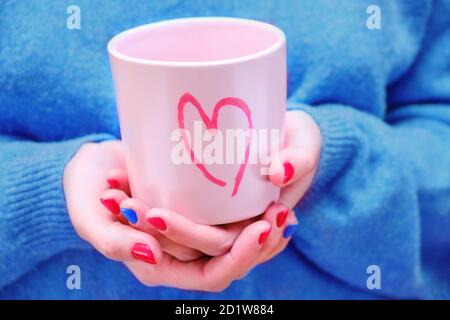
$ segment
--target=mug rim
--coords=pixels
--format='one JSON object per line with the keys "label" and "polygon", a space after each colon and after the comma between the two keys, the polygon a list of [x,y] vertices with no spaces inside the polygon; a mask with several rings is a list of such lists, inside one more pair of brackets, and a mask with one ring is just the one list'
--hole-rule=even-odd
{"label": "mug rim", "polygon": [[[192,17],[190,18],[181,18],[159,21],[134,27],[121,32],[109,40],[107,46],[108,53],[113,57],[130,63],[154,66],[177,67],[205,67],[230,65],[257,59],[267,56],[283,47],[286,41],[285,33],[279,28],[274,25],[264,22],[256,20],[242,18],[228,17]],[[121,53],[117,48],[117,42],[130,34],[146,29],[165,25],[176,24],[184,22],[195,22],[198,21],[217,21],[234,22],[257,25],[278,34],[278,39],[270,46],[254,53],[232,58],[207,61],[180,61],[158,60],[146,59],[134,57]]]}

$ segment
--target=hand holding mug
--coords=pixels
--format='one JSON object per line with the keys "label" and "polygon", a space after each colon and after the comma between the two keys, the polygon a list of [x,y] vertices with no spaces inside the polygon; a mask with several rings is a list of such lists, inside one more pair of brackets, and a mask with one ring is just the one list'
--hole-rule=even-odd
{"label": "hand holding mug", "polygon": [[[288,240],[282,237],[286,224],[296,224],[296,217],[282,205],[273,204],[259,220],[254,219],[227,226],[210,226],[198,225],[175,213],[164,209],[145,209],[140,201],[127,198],[124,190],[128,189],[124,180],[115,181],[117,189],[111,189],[107,182],[112,176],[116,177],[124,168],[123,153],[120,142],[116,141],[85,144],[69,162],[64,173],[64,187],[69,215],[77,233],[108,258],[124,262],[140,281],[148,285],[163,285],[195,290],[218,291],[225,289],[230,283],[248,273],[255,265],[273,255],[275,250],[281,246],[285,246]],[[134,208],[139,216],[128,223],[117,215],[117,207],[98,201],[108,195],[119,195],[125,198],[119,204],[126,209]],[[166,251],[193,259],[196,255],[202,258],[192,261],[182,261]],[[218,254],[214,257],[205,256],[201,249],[210,254]],[[161,220],[165,222],[165,227],[161,224]],[[191,243],[195,248],[188,247]]]}
{"label": "hand holding mug", "polygon": [[[320,149],[320,132],[312,119],[303,112],[289,112],[286,116],[282,150],[273,157],[270,164],[252,163],[248,161],[253,139],[252,130],[282,130],[285,114],[286,86],[285,37],[281,30],[262,22],[225,18],[196,18],[157,23],[132,29],[113,38],[108,45],[114,78],[123,143],[115,141],[84,145],[67,166],[64,175],[64,186],[70,218],[77,232],[108,258],[124,262],[135,276],[145,284],[174,286],[179,288],[214,291],[221,290],[259,264],[282,251],[293,234],[297,221],[292,208],[309,186],[316,171]],[[194,147],[184,134],[197,117],[208,131],[240,126],[244,123],[251,132],[246,143],[244,160],[236,167],[215,163],[208,165],[200,160]],[[175,144],[170,139],[176,129],[183,130],[183,146],[193,163],[179,165],[170,158]],[[263,176],[261,168],[269,167],[270,176]],[[267,145],[259,152],[272,151]],[[281,186],[280,203],[273,203],[279,196]]]}
{"label": "hand holding mug", "polygon": [[[223,226],[207,226],[195,224],[177,213],[164,209],[153,208],[148,210],[147,206],[139,200],[128,198],[129,187],[125,170],[123,146],[119,141],[85,144],[71,160],[65,169],[64,178],[64,186],[69,214],[73,224],[79,235],[90,243],[103,254],[111,259],[125,262],[132,272],[145,284],[166,285],[183,288],[212,291],[222,290],[234,280],[243,276],[255,266],[273,257],[285,248],[297,225],[297,220],[291,208],[296,204],[310,185],[317,168],[321,146],[321,137],[319,129],[312,118],[304,112],[294,111],[286,113],[285,144],[279,155],[272,160],[272,165],[283,169],[277,170],[275,175],[267,177],[275,184],[282,187],[280,202],[272,204],[264,214],[258,218]],[[129,215],[125,218],[119,208],[134,210],[136,217]],[[185,272],[193,272],[193,277],[188,279],[181,276]],[[218,255],[212,259],[204,255]],[[99,199],[103,200],[103,207]]]}

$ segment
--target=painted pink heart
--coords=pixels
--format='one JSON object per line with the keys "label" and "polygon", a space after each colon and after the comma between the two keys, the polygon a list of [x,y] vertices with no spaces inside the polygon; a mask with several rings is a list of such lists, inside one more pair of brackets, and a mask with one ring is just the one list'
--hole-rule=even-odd
{"label": "painted pink heart", "polygon": [[235,176],[233,190],[231,196],[235,196],[237,193],[246,168],[248,163],[250,147],[252,139],[253,124],[252,122],[250,109],[244,100],[234,97],[226,97],[217,102],[213,111],[212,117],[209,117],[195,97],[189,93],[184,93],[180,99],[178,105],[178,120],[179,128],[181,129],[185,146],[190,155],[191,160],[209,181],[222,187],[226,185],[226,182],[212,175],[207,169],[204,164],[199,161],[195,155],[190,143],[185,135],[184,108],[187,103],[191,103],[195,108],[199,114],[204,124],[208,130],[213,129],[217,129],[219,113],[220,109],[226,106],[236,107],[242,111],[246,117],[248,122],[249,136],[248,143],[245,150],[244,162],[240,165],[236,175]]}

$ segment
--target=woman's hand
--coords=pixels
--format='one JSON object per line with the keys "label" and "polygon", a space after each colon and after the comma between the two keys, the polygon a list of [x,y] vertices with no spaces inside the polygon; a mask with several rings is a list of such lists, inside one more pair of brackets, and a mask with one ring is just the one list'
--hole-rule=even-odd
{"label": "woman's hand", "polygon": [[320,130],[314,119],[306,113],[302,111],[290,111],[286,113],[284,130],[283,135],[283,147],[278,154],[274,155],[270,165],[268,178],[274,185],[281,188],[281,192],[277,204],[272,205],[261,218],[270,223],[279,232],[273,232],[268,238],[266,246],[272,249],[265,249],[263,254],[260,254],[255,264],[261,263],[271,259],[284,250],[295,231],[298,223],[293,208],[300,200],[311,185],[318,168],[322,144],[322,138]]}
{"label": "woman's hand", "polygon": [[[162,235],[154,228],[147,228],[143,231],[128,226],[126,220],[118,214],[119,210],[120,198],[128,198],[123,191],[115,190],[105,191],[111,188],[107,183],[108,175],[115,170],[120,172],[125,167],[122,146],[119,141],[109,141],[101,143],[91,143],[83,145],[77,153],[69,162],[65,169],[63,182],[69,215],[76,230],[81,237],[91,243],[96,249],[109,258],[122,261],[135,260],[134,254],[135,248],[152,252],[162,250],[171,254],[181,260],[192,260],[203,256],[202,252],[173,242]],[[231,244],[238,234],[231,228],[221,234],[223,241]],[[111,198],[104,198],[103,207],[99,200],[103,196],[107,196],[109,191]],[[115,212],[116,216],[111,215],[104,206],[108,207],[111,212]]]}
{"label": "woman's hand", "polygon": [[[256,221],[256,219],[252,219],[224,225],[220,226],[212,226],[198,225],[185,218],[179,214],[174,212],[166,213],[167,218],[159,217],[146,217],[146,213],[150,208],[142,200],[130,198],[130,189],[127,171],[123,167],[110,170],[106,180],[109,185],[110,189],[104,191],[100,199],[105,208],[111,213],[114,218],[124,224],[128,224],[134,228],[152,235],[158,240],[164,252],[168,253],[181,261],[192,261],[206,255],[213,256],[219,256],[229,251],[235,240],[243,229],[252,222]],[[183,234],[177,230],[181,230],[179,229],[188,230]],[[118,154],[123,156],[123,152]]]}
{"label": "woman's hand", "polygon": [[[281,241],[281,232],[284,228],[286,221],[296,225],[296,217],[285,206],[272,204],[265,213],[255,218],[219,226],[211,226],[196,224],[176,212],[160,208],[150,208],[143,201],[129,197],[129,183],[126,171],[122,169],[115,169],[109,172],[107,181],[111,188],[103,193],[101,201],[104,205],[118,220],[135,228],[155,236],[162,246],[164,251],[182,261],[192,261],[206,255],[211,256],[219,256],[228,252],[243,229],[251,223],[261,219],[269,222],[275,229],[267,241],[274,245],[265,247],[260,256],[260,262],[265,261],[286,247],[287,241]],[[292,226],[284,233],[285,238],[289,238]],[[279,249],[269,253],[267,247],[275,247]],[[274,241],[280,241],[279,245],[275,246]]]}
{"label": "woman's hand", "polygon": [[[146,285],[164,285],[193,290],[220,291],[224,289],[233,281],[243,276],[256,265],[270,259],[285,248],[298,223],[292,208],[309,188],[317,168],[321,146],[321,132],[312,118],[304,112],[294,111],[287,113],[284,140],[284,149],[272,159],[270,181],[282,189],[279,203],[272,204],[262,216],[253,219],[224,226],[207,226],[195,224],[177,213],[161,208],[148,208],[143,202],[128,197],[129,188],[123,161],[123,154],[120,142],[108,142],[84,145],[67,166],[64,176],[64,185],[70,217],[78,233],[107,257],[124,262],[135,276]],[[99,203],[98,198],[102,198],[103,208]]]}
{"label": "woman's hand", "polygon": [[69,215],[75,229],[80,236],[91,244],[105,256],[114,260],[127,261],[132,261],[134,249],[145,249],[148,254],[148,260],[154,260],[155,256],[160,255],[161,249],[157,240],[151,235],[129,227],[114,219],[104,208],[99,201],[100,196],[108,187],[106,180],[108,172],[114,168],[120,168],[124,166],[119,143],[115,142],[104,142],[102,143],[90,143],[83,145],[67,165],[64,172],[63,184]]}
{"label": "woman's hand", "polygon": [[286,113],[283,142],[284,141],[283,149],[276,155],[272,159],[269,172],[272,173],[269,177],[270,181],[275,185],[282,188],[279,202],[284,204],[289,208],[293,208],[299,201],[310,187],[318,168],[322,145],[322,137],[320,129],[315,121],[310,115],[303,111],[290,111]]}
{"label": "woman's hand", "polygon": [[[268,221],[264,219],[252,223],[245,227],[236,239],[228,253],[215,257],[206,257],[192,262],[182,262],[167,254],[163,254],[157,264],[151,268],[141,262],[129,262],[125,263],[134,275],[145,285],[163,285],[186,289],[218,292],[224,290],[235,280],[247,274],[254,266],[262,261],[281,245],[285,245],[289,239],[282,239],[282,227],[274,229]],[[265,215],[271,222],[276,223],[276,214],[278,207],[273,207]],[[160,216],[172,213],[159,209],[155,209],[148,212],[149,217]],[[187,228],[181,228],[179,236],[185,236],[185,232],[189,232]],[[287,219],[291,219],[292,224],[297,222],[291,212]]]}
{"label": "woman's hand", "polygon": [[[161,260],[151,269],[143,263],[135,262],[129,262],[125,263],[133,274],[145,285],[165,285],[184,289],[210,291],[221,291],[228,287],[233,281],[244,276],[257,265],[269,259],[284,249],[288,243],[292,234],[287,226],[297,225],[297,220],[292,210],[281,204],[272,204],[264,214],[256,218],[223,226],[209,226],[196,224],[175,212],[161,208],[149,208],[138,199],[128,198],[121,202],[122,212],[131,222],[131,226],[144,230],[150,226],[175,243],[184,244],[208,255],[195,261],[181,261],[166,252],[161,255]],[[230,240],[229,234],[236,234],[235,239]],[[107,193],[114,192],[110,189]]]}
{"label": "woman's hand", "polygon": [[[276,204],[271,205],[261,220],[254,219],[222,227],[197,225],[178,214],[164,209],[153,208],[148,210],[139,200],[126,198],[119,202],[123,207],[134,208],[137,215],[136,226],[141,222],[147,233],[128,224],[121,217],[122,223],[106,210],[99,200],[104,194],[123,192],[120,188],[112,190],[106,181],[109,177],[111,170],[124,167],[120,142],[104,142],[104,143],[84,145],[68,164],[64,174],[64,186],[69,214],[73,224],[80,236],[89,242],[106,257],[124,262],[130,270],[139,280],[148,285],[164,285],[194,290],[219,291],[227,287],[230,283],[246,274],[257,264],[263,261],[287,244],[288,239],[283,238],[284,223],[297,223],[293,213],[283,206]],[[168,247],[174,246],[182,250],[193,250],[200,253],[201,258],[194,261],[184,262],[167,252],[177,249],[163,249],[164,241]],[[204,251],[218,256],[212,257],[203,255]],[[181,246],[178,241],[193,247]],[[162,228],[161,220],[165,222]],[[126,184],[122,189],[127,190]]]}

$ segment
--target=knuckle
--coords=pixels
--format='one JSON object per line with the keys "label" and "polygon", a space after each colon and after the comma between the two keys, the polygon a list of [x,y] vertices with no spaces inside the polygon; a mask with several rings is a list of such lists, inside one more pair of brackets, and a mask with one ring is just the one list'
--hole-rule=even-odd
{"label": "knuckle", "polygon": [[176,254],[176,258],[181,261],[186,262],[196,260],[203,256],[203,255],[200,251],[192,249],[186,249]]}
{"label": "knuckle", "polygon": [[213,256],[219,256],[224,254],[228,252],[231,248],[234,242],[234,238],[229,237],[220,243],[210,250],[209,254]]}
{"label": "knuckle", "polygon": [[120,250],[113,241],[109,240],[105,242],[102,249],[102,253],[108,258],[114,260],[121,260],[121,255]]}
{"label": "knuckle", "polygon": [[174,257],[178,260],[185,262],[196,260],[204,255],[204,253],[198,250],[173,243],[172,241],[167,238],[163,237],[160,235],[158,236],[163,238],[157,238],[160,244],[163,251]]}

